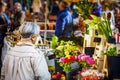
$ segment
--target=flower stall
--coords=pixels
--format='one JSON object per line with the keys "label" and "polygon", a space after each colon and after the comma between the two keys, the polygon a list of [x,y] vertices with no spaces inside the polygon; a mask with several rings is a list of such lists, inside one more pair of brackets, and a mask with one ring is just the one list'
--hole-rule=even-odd
{"label": "flower stall", "polygon": [[[111,79],[113,78],[109,76],[113,76],[111,71],[115,72],[113,74],[117,74],[117,71],[118,73],[120,72],[116,66],[116,68],[110,65],[114,62],[117,62],[116,64],[114,64],[119,66],[118,62],[119,58],[119,44],[117,43],[118,37],[115,36],[117,35],[116,28],[114,28],[114,16],[113,11],[110,11],[104,12],[99,16],[95,14],[92,13],[92,9],[94,5],[93,3],[90,3],[83,0],[81,0],[81,2],[78,1],[76,4],[76,9],[75,9],[80,15],[80,19],[82,16],[84,24],[84,29],[86,30],[82,30],[83,34],[82,38],[77,39],[74,37],[70,38],[64,37],[60,37],[57,41],[55,45],[55,49],[54,53],[56,56],[56,71],[57,69],[56,73],[59,72],[60,74],[64,74],[65,79],[70,80],[101,80],[108,77]],[[113,61],[111,62],[110,62],[110,60]],[[116,75],[118,76],[120,74]],[[80,44],[75,44],[78,43]],[[71,74],[74,73],[76,74]],[[59,69],[58,67],[59,65]],[[114,70],[118,70],[116,71]],[[112,69],[113,68],[115,69]]]}
{"label": "flower stall", "polygon": [[[51,74],[51,80],[107,80],[120,79],[120,68],[119,70],[120,64],[120,31],[118,13],[117,16],[115,10],[111,9],[111,10],[106,9],[108,7],[112,8],[114,5],[108,5],[113,3],[111,2],[115,0],[66,0],[71,9],[70,12],[72,13],[76,13],[77,15],[77,20],[76,17],[73,21],[73,24],[68,25],[63,28],[65,28],[64,33],[67,28],[71,35],[68,38],[64,35],[58,37],[54,35],[55,29],[56,15],[51,15],[50,12],[52,12],[52,7],[53,9],[54,3],[52,2],[57,1],[55,2],[55,6],[56,8],[58,2],[62,0],[42,0],[45,1],[43,6],[46,6],[45,10],[47,10],[45,14],[45,20],[43,19],[44,22],[38,21],[35,17],[35,21],[40,27],[40,38],[39,43],[35,44],[35,47],[42,51],[45,55],[45,56],[49,71]],[[21,37],[18,30],[18,32],[8,32],[6,38],[4,39],[4,43],[3,50],[4,50],[3,54],[5,54],[5,55],[1,56],[3,57],[6,55],[7,50],[9,50],[9,48],[8,44],[10,44],[10,47],[15,47],[21,38]],[[31,17],[30,21],[34,21],[32,20],[31,20],[34,15],[27,11],[25,16]],[[55,19],[52,20],[48,17],[53,18],[49,16],[53,16]],[[50,9],[49,11],[47,7],[51,8]],[[116,22],[115,18],[116,16],[117,20]],[[103,7],[106,7],[105,10]],[[117,24],[114,23],[117,22]],[[112,3],[107,3],[110,2]],[[98,10],[99,12],[96,11]]]}

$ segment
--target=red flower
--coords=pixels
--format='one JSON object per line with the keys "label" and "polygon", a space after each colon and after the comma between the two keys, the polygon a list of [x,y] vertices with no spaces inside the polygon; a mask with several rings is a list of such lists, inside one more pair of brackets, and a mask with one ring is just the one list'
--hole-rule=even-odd
{"label": "red flower", "polygon": [[69,59],[66,57],[65,56],[64,61],[65,63],[69,63]]}
{"label": "red flower", "polygon": [[107,15],[107,18],[110,19],[111,18],[111,14],[110,11]]}
{"label": "red flower", "polygon": [[75,56],[70,56],[70,62],[73,62],[75,60]]}

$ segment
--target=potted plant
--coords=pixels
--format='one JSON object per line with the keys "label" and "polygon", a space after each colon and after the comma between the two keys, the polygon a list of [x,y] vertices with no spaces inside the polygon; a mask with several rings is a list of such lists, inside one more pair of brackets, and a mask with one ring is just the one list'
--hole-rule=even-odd
{"label": "potted plant", "polygon": [[114,78],[120,79],[120,68],[119,70],[120,64],[119,65],[120,59],[120,55],[116,53],[118,52],[117,51],[116,46],[113,46],[107,49],[106,50],[105,54],[107,55],[108,67],[108,78],[111,80]]}
{"label": "potted plant", "polygon": [[110,56],[117,56],[117,54],[118,56],[116,47],[112,47],[107,49],[106,50],[105,55]]}

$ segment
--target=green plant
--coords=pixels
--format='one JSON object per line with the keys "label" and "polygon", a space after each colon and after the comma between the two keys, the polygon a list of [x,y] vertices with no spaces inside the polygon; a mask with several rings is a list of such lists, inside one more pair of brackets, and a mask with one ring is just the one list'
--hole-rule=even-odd
{"label": "green plant", "polygon": [[106,50],[105,54],[109,56],[117,56],[117,52],[116,47],[114,47],[110,48],[106,49]]}
{"label": "green plant", "polygon": [[102,21],[99,17],[92,15],[89,16],[88,19],[85,20],[85,22],[88,26],[89,24],[89,30],[94,29],[92,28],[96,29],[98,34],[101,34],[105,36],[108,41],[109,36],[110,37],[112,37],[112,30],[110,26],[111,26],[110,19],[110,17],[108,15],[110,15],[108,12],[107,16],[104,14],[102,16],[103,20]]}
{"label": "green plant", "polygon": [[98,34],[104,34],[100,31],[99,30],[98,28],[100,23],[102,22],[100,18],[94,15],[91,15],[87,17],[89,18],[85,20],[86,26],[87,24],[87,31],[88,29],[87,33],[90,29],[91,31],[93,28],[96,29]]}
{"label": "green plant", "polygon": [[98,30],[102,32],[105,36],[108,41],[108,38],[113,36],[112,33],[111,24],[109,14],[111,13],[108,13],[107,16],[104,14],[103,15],[103,20],[104,18],[103,22],[101,19],[101,21],[98,25]]}
{"label": "green plant", "polygon": [[57,36],[53,36],[52,39],[52,47],[54,50],[57,46],[58,38]]}

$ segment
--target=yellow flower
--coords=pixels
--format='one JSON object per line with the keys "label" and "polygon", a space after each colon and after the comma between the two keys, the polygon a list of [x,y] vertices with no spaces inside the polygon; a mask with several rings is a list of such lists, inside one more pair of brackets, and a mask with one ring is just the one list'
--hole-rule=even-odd
{"label": "yellow flower", "polygon": [[65,52],[65,56],[68,55],[69,55],[69,51],[65,51],[64,54]]}
{"label": "yellow flower", "polygon": [[69,60],[70,59],[70,55],[66,55],[65,58],[66,56]]}
{"label": "yellow flower", "polygon": [[63,46],[59,46],[55,49],[59,50],[63,50],[64,47]]}

